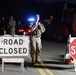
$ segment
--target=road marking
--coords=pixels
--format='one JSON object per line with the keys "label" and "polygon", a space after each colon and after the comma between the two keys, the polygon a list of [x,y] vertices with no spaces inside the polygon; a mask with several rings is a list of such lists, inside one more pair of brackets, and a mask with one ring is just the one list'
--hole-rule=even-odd
{"label": "road marking", "polygon": [[38,72],[39,70],[40,75],[46,75],[46,74],[42,68],[37,68]]}
{"label": "road marking", "polygon": [[42,61],[41,63],[42,65],[46,71],[49,75],[56,75],[48,68],[47,67]]}
{"label": "road marking", "polygon": [[37,66],[42,66],[46,72],[50,75],[56,75],[43,63],[40,59],[38,60],[42,63],[38,64],[34,64]]}
{"label": "road marking", "polygon": [[[40,74],[41,75],[46,75],[46,74],[42,68],[41,67],[39,68],[40,67],[36,68]],[[40,64],[36,64],[38,63],[34,64],[35,67],[40,66]],[[29,55],[29,57],[31,61],[31,57]]]}
{"label": "road marking", "polygon": [[[38,63],[34,64],[34,66],[39,68],[36,68],[39,71],[40,75],[46,75],[46,73],[48,73],[48,75],[56,75],[46,66],[46,64],[43,63],[43,62],[39,59],[40,63],[38,64]],[[40,67],[40,66],[42,66]],[[43,70],[43,69],[45,69]],[[44,71],[44,70],[46,70]],[[31,58],[30,58],[31,59]],[[41,67],[42,67],[42,68]],[[46,71],[46,72],[45,72]]]}

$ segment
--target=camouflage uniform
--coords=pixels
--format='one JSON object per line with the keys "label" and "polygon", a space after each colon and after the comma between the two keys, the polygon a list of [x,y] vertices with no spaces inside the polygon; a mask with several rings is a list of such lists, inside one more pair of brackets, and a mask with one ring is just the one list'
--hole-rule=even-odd
{"label": "camouflage uniform", "polygon": [[14,19],[10,19],[9,22],[9,27],[11,36],[14,36],[15,34],[15,29],[16,21]]}
{"label": "camouflage uniform", "polygon": [[[41,41],[41,34],[45,32],[45,28],[43,24],[40,23],[40,26],[39,24],[35,30],[34,30],[32,35],[31,36],[31,54],[32,62],[34,63],[38,62],[38,59],[41,53],[42,46]],[[34,26],[37,26],[35,25],[34,25],[31,27],[33,30]]]}

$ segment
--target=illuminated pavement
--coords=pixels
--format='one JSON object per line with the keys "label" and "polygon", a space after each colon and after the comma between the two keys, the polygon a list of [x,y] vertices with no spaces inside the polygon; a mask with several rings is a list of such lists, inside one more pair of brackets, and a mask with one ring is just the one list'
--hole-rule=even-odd
{"label": "illuminated pavement", "polygon": [[5,72],[1,72],[1,63],[0,66],[0,75],[76,75],[76,72],[74,72],[74,68],[73,64],[64,64],[63,59],[64,61],[64,56],[66,48],[66,44],[59,43],[49,42],[45,41],[47,42],[43,41],[45,42],[42,42],[43,46],[41,58],[40,60],[42,61],[41,64],[37,64],[33,65],[32,66],[31,61],[29,57],[25,57],[25,64],[24,71],[23,73],[20,67],[20,64],[5,64],[4,71]]}
{"label": "illuminated pavement", "polygon": [[64,57],[67,45],[66,47],[66,44],[60,43],[48,42],[47,41],[45,45],[45,42],[43,42],[43,47],[42,56],[42,60],[44,63],[45,64],[46,64],[49,69],[56,75],[76,75],[75,68],[74,70],[74,65],[72,64],[65,64],[64,61]]}

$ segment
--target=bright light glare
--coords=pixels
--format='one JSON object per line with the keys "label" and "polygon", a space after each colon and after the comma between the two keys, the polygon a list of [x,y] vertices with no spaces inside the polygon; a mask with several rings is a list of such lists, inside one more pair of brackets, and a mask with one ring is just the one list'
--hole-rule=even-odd
{"label": "bright light glare", "polygon": [[28,21],[35,21],[35,19],[33,18],[29,18]]}
{"label": "bright light glare", "polygon": [[23,32],[24,30],[23,29],[19,29],[18,32]]}
{"label": "bright light glare", "polygon": [[31,32],[31,30],[28,30],[28,32]]}

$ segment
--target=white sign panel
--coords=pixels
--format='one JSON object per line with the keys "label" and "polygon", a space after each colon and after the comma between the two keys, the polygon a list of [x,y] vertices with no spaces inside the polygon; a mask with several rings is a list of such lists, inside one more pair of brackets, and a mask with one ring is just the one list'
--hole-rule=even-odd
{"label": "white sign panel", "polygon": [[73,40],[76,39],[76,37],[72,37],[70,38],[70,42],[71,44]]}
{"label": "white sign panel", "polygon": [[29,42],[29,37],[25,36],[11,37],[7,36],[9,37],[2,36],[4,37],[0,37],[0,56],[28,56],[29,54],[29,44],[30,40]]}

